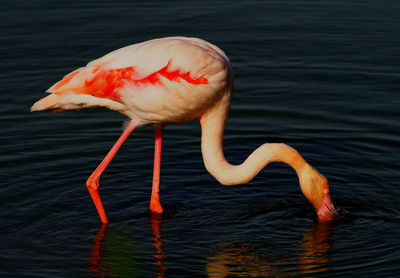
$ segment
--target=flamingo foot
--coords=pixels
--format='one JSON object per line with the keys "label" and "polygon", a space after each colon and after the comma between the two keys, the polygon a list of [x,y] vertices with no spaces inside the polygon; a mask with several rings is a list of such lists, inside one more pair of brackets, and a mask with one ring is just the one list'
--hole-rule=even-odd
{"label": "flamingo foot", "polygon": [[103,206],[101,200],[98,189],[94,189],[93,187],[89,186],[87,187],[90,194],[98,212],[101,220],[103,224],[108,224],[108,220]]}
{"label": "flamingo foot", "polygon": [[161,214],[163,213],[163,209],[161,205],[159,195],[152,195],[150,202],[150,209],[151,213],[156,214]]}

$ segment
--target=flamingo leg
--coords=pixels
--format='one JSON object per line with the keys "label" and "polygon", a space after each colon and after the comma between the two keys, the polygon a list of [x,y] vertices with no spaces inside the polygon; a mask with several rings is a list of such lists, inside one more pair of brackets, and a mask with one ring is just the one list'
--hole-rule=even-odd
{"label": "flamingo leg", "polygon": [[158,214],[162,214],[163,210],[163,209],[160,203],[159,191],[160,177],[161,152],[162,142],[163,131],[163,127],[155,127],[155,140],[154,159],[153,178],[152,191],[150,203],[150,212]]}
{"label": "flamingo leg", "polygon": [[98,189],[99,185],[99,180],[101,175],[104,171],[110,162],[116,154],[121,146],[127,138],[136,127],[136,123],[131,120],[120,137],[117,141],[103,160],[87,180],[86,184],[89,192],[92,198],[98,212],[102,223],[108,223],[108,219],[107,219],[105,211],[101,201]]}

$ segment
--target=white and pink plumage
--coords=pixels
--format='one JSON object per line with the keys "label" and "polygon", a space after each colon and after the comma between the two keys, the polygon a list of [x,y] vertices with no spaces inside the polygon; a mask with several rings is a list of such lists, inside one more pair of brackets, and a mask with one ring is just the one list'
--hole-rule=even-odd
{"label": "white and pink plumage", "polygon": [[271,162],[282,162],[291,165],[298,175],[302,192],[314,207],[320,220],[331,220],[335,218],[336,212],[332,203],[327,179],[311,166],[292,148],[284,144],[264,144],[258,148],[240,165],[231,165],[224,157],[222,140],[227,116],[230,108],[232,93],[232,73],[229,60],[223,51],[214,45],[198,38],[171,37],[151,40],[122,48],[106,55],[67,75],[47,91],[51,94],[32,105],[31,111],[48,110],[58,111],[75,110],[92,107],[105,107],[124,114],[131,119],[120,138],[86,182],[103,224],[108,222],[98,191],[100,176],[125,140],[136,127],[153,123],[156,132],[153,181],[150,209],[153,213],[163,213],[159,195],[160,167],[162,133],[164,125],[172,123],[180,123],[195,119],[199,119],[202,130],[202,151],[205,168],[223,185],[234,185],[248,183],[264,168]]}

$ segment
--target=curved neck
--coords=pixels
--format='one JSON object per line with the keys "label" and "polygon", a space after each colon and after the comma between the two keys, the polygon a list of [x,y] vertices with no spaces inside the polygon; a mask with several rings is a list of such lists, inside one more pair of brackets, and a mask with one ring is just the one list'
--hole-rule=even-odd
{"label": "curved neck", "polygon": [[226,119],[228,111],[227,107],[217,105],[205,114],[201,116],[200,121],[202,132],[201,144],[202,154],[205,166],[209,173],[215,177],[219,182],[225,185],[236,185],[250,182],[255,176],[271,162],[282,162],[291,166],[296,172],[299,175],[303,167],[306,163],[302,156],[294,149],[287,145],[274,143],[270,144],[263,144],[250,154],[250,155],[241,165],[232,165],[226,160],[223,151],[223,138]]}

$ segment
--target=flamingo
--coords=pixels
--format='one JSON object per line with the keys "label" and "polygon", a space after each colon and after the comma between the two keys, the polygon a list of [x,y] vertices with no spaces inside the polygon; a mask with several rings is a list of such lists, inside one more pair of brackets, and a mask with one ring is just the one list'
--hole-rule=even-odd
{"label": "flamingo", "polygon": [[257,174],[271,162],[282,162],[291,166],[297,174],[302,193],[315,209],[319,220],[328,221],[335,219],[336,213],[331,197],[328,180],[308,163],[294,148],[282,143],[266,143],[255,149],[241,165],[232,165],[225,158],[223,151],[223,137],[225,125],[232,98],[233,79],[230,61],[223,51],[213,44],[197,38],[177,37],[166,37],[135,44],[116,50],[70,73],[46,91],[50,94],[38,101],[31,107],[31,111],[51,110],[56,111],[76,110],[93,107],[104,107],[125,114],[130,120],[119,139],[87,180],[86,185],[102,222],[109,223],[98,191],[100,176],[132,131],[138,127],[151,124],[155,127],[155,140],[154,163],[150,211],[156,214],[163,214],[159,195],[161,151],[163,132],[163,128],[166,124],[181,123],[195,119],[199,120],[201,127],[201,150],[205,167],[210,174],[223,185],[236,185],[249,183]]}

